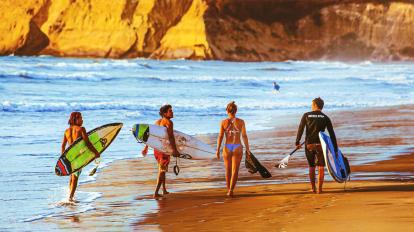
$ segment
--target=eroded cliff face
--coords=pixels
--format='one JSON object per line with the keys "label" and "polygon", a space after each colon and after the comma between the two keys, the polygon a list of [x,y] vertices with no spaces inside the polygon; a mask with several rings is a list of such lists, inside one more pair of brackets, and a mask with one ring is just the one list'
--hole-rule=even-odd
{"label": "eroded cliff face", "polygon": [[0,54],[33,55],[46,54],[60,56],[126,58],[139,57],[148,57],[160,59],[215,59],[249,61],[314,60],[323,59],[346,60],[414,60],[414,4],[409,1],[303,0],[121,0],[113,1],[91,0],[3,0],[0,4]]}
{"label": "eroded cliff face", "polygon": [[257,1],[249,0],[241,1],[231,0],[215,1],[215,10],[212,6],[209,13],[207,32],[209,42],[215,57],[219,59],[232,60],[298,60],[330,59],[339,60],[414,60],[414,5],[405,1],[364,1],[310,0],[306,1],[270,0]]}

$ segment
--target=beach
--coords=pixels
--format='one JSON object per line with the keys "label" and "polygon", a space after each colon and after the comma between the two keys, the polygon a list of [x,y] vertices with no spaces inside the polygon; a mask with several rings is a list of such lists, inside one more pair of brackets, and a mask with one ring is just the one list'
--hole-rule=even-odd
{"label": "beach", "polygon": [[[324,112],[331,118],[341,151],[349,158],[353,171],[350,182],[346,186],[350,200],[370,199],[372,194],[381,193],[385,196],[413,192],[408,189],[394,193],[381,191],[383,185],[394,191],[399,183],[411,183],[413,176],[412,160],[414,96],[412,63],[374,63],[370,62],[350,63],[315,61],[259,62],[190,61],[184,60],[162,61],[142,59],[121,60],[7,56],[0,58],[0,118],[4,123],[0,130],[0,157],[7,157],[0,160],[0,214],[0,231],[170,231],[168,220],[162,216],[169,212],[189,214],[190,221],[206,204],[213,208],[225,201],[226,207],[220,210],[229,214],[236,211],[238,202],[275,201],[276,218],[283,218],[283,213],[277,209],[286,205],[292,215],[306,209],[306,197],[318,199],[342,193],[344,185],[335,183],[326,172],[326,195],[308,196],[308,169],[303,149],[293,154],[286,169],[280,169],[273,167],[293,150],[298,124],[303,113],[309,111],[312,99],[321,96],[325,101]],[[172,171],[176,161],[172,158],[167,179],[168,196],[159,200],[152,199],[156,182],[157,166],[151,149],[146,157],[141,156],[142,144],[137,143],[130,130],[136,123],[152,123],[159,118],[159,107],[165,103],[172,104],[174,112],[173,120],[175,129],[197,137],[215,148],[220,121],[226,117],[226,104],[234,100],[238,106],[237,116],[245,120],[252,153],[272,174],[273,178],[263,179],[257,174],[248,173],[242,162],[234,199],[225,198],[224,164],[222,160],[177,160],[181,170],[177,177]],[[123,123],[123,127],[114,141],[103,154],[97,173],[93,177],[87,174],[96,166],[92,163],[83,169],[75,196],[78,203],[67,204],[69,178],[55,175],[54,168],[60,155],[62,138],[71,111],[81,111],[87,132],[109,123]],[[277,230],[288,228],[286,224],[274,227],[270,223],[285,223],[271,220],[255,224]],[[179,224],[184,228],[198,227],[196,220]],[[375,191],[355,191],[366,186],[374,186]],[[205,227],[218,230],[225,226],[217,227],[210,221]],[[271,91],[275,80],[280,86],[279,92]],[[246,212],[254,211],[253,207],[245,202]],[[187,216],[182,215],[174,220],[186,220]],[[198,220],[216,220],[214,216]],[[264,210],[261,204],[256,214]],[[302,200],[303,204],[289,205]],[[322,206],[330,200],[322,200]],[[182,211],[174,211],[182,205]],[[386,205],[377,208],[387,210]],[[303,222],[312,218],[307,215]],[[342,212],[340,205],[335,209]]]}
{"label": "beach", "polygon": [[[156,179],[156,169],[155,160],[151,173],[142,173],[141,166],[142,159],[137,159],[117,161],[101,171],[95,183],[89,183],[81,186],[82,191],[101,191],[103,196],[95,201],[95,211],[83,213],[82,217],[68,220],[47,219],[48,222],[58,223],[59,228],[73,227],[78,229],[105,228],[112,230],[154,231],[189,231],[197,229],[199,231],[257,231],[261,230],[280,231],[324,231],[328,230],[343,231],[414,231],[414,217],[412,213],[414,184],[414,155],[412,145],[414,134],[414,105],[336,112],[330,115],[333,121],[339,144],[350,160],[352,167],[351,181],[345,184],[334,183],[326,171],[324,194],[314,194],[309,192],[310,186],[307,180],[307,165],[302,151],[296,153],[285,170],[272,167],[276,159],[265,159],[264,153],[291,149],[292,145],[281,141],[290,141],[294,143],[296,128],[293,122],[275,129],[250,133],[250,142],[257,158],[272,172],[273,176],[270,180],[262,180],[258,174],[250,175],[243,166],[234,198],[225,197],[224,171],[217,168],[219,174],[213,178],[207,175],[193,179],[188,175],[180,173],[177,177],[171,172],[167,174],[167,187],[171,193],[162,198],[152,200],[152,193]],[[384,157],[383,149],[406,145],[406,150]],[[368,153],[376,151],[381,158],[371,163]],[[213,145],[215,140],[213,135],[198,136]],[[385,130],[388,136],[377,140],[371,133],[386,134],[380,130]],[[146,182],[141,181],[140,175],[151,175],[154,177]],[[191,172],[187,164],[183,164],[182,173]],[[359,155],[367,156],[367,159],[355,159]],[[360,146],[366,147],[364,153],[360,152]],[[278,141],[273,145],[268,142],[271,140]],[[359,138],[354,138],[354,134],[360,134]],[[212,165],[221,166],[218,161]],[[210,182],[217,183],[211,186]]]}

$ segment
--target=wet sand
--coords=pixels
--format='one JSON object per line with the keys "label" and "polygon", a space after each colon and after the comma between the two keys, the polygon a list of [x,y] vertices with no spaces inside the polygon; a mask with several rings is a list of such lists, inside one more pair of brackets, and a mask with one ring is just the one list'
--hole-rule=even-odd
{"label": "wet sand", "polygon": [[[66,220],[51,220],[62,228],[73,228],[89,230],[93,228],[99,230],[180,231],[256,231],[260,230],[273,231],[325,231],[329,230],[342,231],[414,231],[414,217],[412,211],[414,204],[414,152],[413,148],[414,136],[414,106],[409,105],[389,108],[363,109],[351,112],[327,112],[333,121],[339,144],[343,152],[349,157],[352,167],[352,178],[344,190],[344,185],[335,182],[326,174],[324,194],[315,194],[307,192],[310,186],[307,182],[307,165],[302,151],[298,151],[291,160],[287,169],[274,168],[275,163],[292,150],[296,134],[297,124],[302,115],[294,115],[290,121],[275,121],[275,129],[249,133],[251,148],[258,159],[272,172],[273,176],[270,180],[263,180],[257,174],[251,175],[242,167],[234,198],[226,198],[226,194],[222,161],[182,161],[180,175],[176,177],[172,172],[167,174],[167,185],[171,193],[164,198],[152,199],[151,195],[156,182],[156,164],[152,157],[118,161],[100,171],[96,182],[80,186],[79,191],[102,192],[102,197],[96,200],[94,210],[82,214],[81,218],[71,217]],[[202,135],[201,139],[213,145],[215,141],[215,135]]]}
{"label": "wet sand", "polygon": [[414,182],[390,182],[378,181],[372,182],[359,181],[349,183],[345,192],[341,184],[327,183],[324,194],[315,194],[307,192],[308,184],[302,184],[264,185],[260,186],[238,188],[236,197],[231,199],[224,197],[225,189],[216,189],[207,191],[179,193],[170,196],[158,201],[159,213],[150,215],[145,220],[132,227],[136,229],[145,229],[145,226],[157,224],[162,231],[191,231],[197,227],[197,231],[331,231],[414,231],[414,218],[412,211],[414,204],[413,192],[414,188]]}

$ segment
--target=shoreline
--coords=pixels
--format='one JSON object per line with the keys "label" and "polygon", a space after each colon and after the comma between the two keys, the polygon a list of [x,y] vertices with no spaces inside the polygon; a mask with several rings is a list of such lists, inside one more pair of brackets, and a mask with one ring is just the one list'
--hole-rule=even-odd
{"label": "shoreline", "polygon": [[[212,226],[226,230],[234,229],[242,231],[263,229],[281,231],[313,231],[319,229],[313,221],[321,220],[323,229],[334,228],[342,232],[348,223],[357,223],[360,227],[355,227],[352,231],[365,231],[372,227],[381,232],[396,226],[408,226],[407,220],[413,222],[414,218],[406,214],[414,202],[410,198],[414,189],[414,149],[412,145],[414,134],[409,128],[414,124],[414,105],[401,105],[403,106],[374,108],[348,111],[327,112],[333,121],[339,144],[351,162],[351,182],[347,183],[347,191],[343,193],[343,185],[333,182],[328,173],[325,174],[324,194],[308,194],[307,165],[302,150],[294,155],[286,169],[277,169],[272,166],[291,150],[297,129],[295,124],[262,131],[248,132],[252,150],[261,163],[274,175],[269,181],[261,179],[258,174],[250,175],[245,169],[242,161],[238,184],[235,190],[235,198],[229,199],[225,197],[225,188],[224,173],[222,161],[181,161],[181,175],[176,176],[171,172],[167,173],[167,187],[171,194],[158,200],[152,199],[152,193],[155,186],[157,171],[155,160],[151,157],[119,160],[100,170],[95,182],[82,184],[78,190],[90,192],[99,192],[103,195],[94,202],[94,210],[82,214],[81,221],[76,224],[83,229],[111,227],[118,230],[131,230],[170,231],[178,229],[188,231],[196,227],[201,231],[211,231]],[[64,228],[72,224],[66,220],[48,219],[49,222],[55,223]],[[215,140],[214,134],[198,135],[209,144],[214,144]],[[374,212],[367,217],[357,206],[361,204]],[[387,221],[386,214],[379,213],[390,209],[395,220]],[[341,215],[346,219],[335,225],[333,215]],[[408,153],[391,152],[387,155],[383,150],[400,151],[402,146]],[[274,218],[289,217],[287,222],[280,223]],[[358,141],[354,137],[354,133],[362,134]],[[370,220],[370,217],[379,218],[378,222]],[[376,134],[382,134],[384,138],[378,139]],[[401,137],[401,131],[408,132]],[[386,220],[390,226],[383,224]],[[172,159],[170,170],[174,164]],[[391,201],[388,196],[393,196]]]}

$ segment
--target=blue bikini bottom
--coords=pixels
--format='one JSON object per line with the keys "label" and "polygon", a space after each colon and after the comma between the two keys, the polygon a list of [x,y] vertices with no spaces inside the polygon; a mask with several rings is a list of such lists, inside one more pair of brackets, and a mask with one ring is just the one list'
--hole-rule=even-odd
{"label": "blue bikini bottom", "polygon": [[225,144],[226,148],[230,151],[232,152],[236,149],[242,145],[240,144]]}

